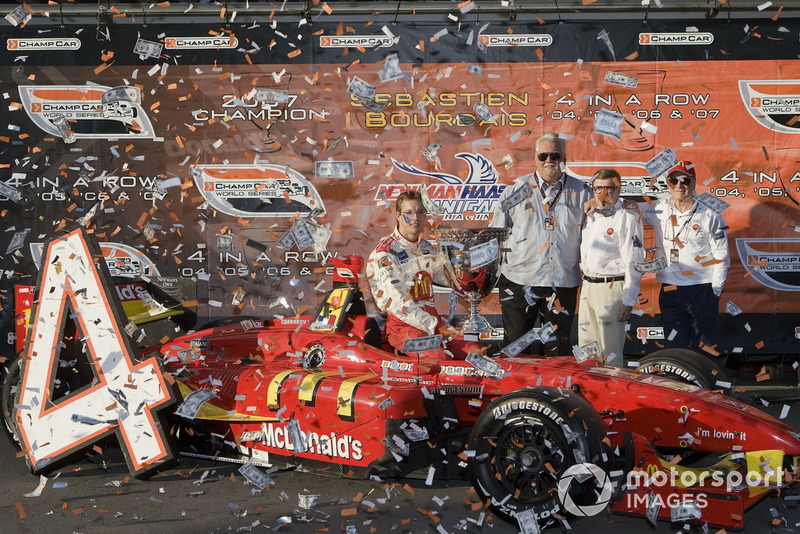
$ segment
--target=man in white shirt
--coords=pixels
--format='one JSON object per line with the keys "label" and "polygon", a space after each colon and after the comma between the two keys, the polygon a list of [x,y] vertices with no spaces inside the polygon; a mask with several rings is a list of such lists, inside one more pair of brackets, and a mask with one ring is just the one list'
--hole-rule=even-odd
{"label": "man in white shirt", "polygon": [[727,226],[721,215],[695,201],[696,173],[693,163],[680,160],[669,172],[667,181],[671,197],[657,203],[654,210],[646,209],[645,214],[653,225],[656,233],[656,242],[662,246],[668,267],[657,272],[657,281],[662,284],[659,296],[662,323],[668,347],[698,349],[704,345],[716,344],[719,306],[719,297],[722,291],[730,264],[727,236]]}
{"label": "man in white shirt", "polygon": [[581,347],[595,341],[607,365],[622,366],[627,323],[637,299],[642,275],[634,267],[634,262],[643,262],[645,258],[643,243],[643,231],[637,214],[622,208],[621,194],[621,178],[618,172],[612,169],[601,169],[594,176],[591,184],[595,200],[594,209],[587,217],[580,248],[583,277],[579,307],[578,343]]}
{"label": "man in white shirt", "polygon": [[[568,175],[563,170],[561,165],[567,161],[565,142],[554,133],[547,133],[538,139],[535,146],[536,172],[521,177],[505,189],[495,205],[491,227],[509,227],[512,231],[506,241],[498,286],[506,344],[516,340],[536,326],[537,318],[543,324],[550,322],[557,327],[556,340],[545,344],[544,353],[549,356],[571,354],[570,335],[580,281],[579,252],[584,214],[583,205],[590,197],[588,186],[579,179]],[[530,347],[523,352],[533,353],[537,348]]]}

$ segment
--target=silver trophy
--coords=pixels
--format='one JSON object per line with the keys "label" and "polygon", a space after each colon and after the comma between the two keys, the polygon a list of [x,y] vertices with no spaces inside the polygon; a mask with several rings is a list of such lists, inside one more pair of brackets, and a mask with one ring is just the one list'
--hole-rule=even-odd
{"label": "silver trophy", "polygon": [[460,326],[464,333],[479,333],[492,331],[490,325],[478,312],[478,305],[492,290],[497,282],[501,258],[500,252],[504,241],[508,236],[509,228],[484,228],[478,229],[455,228],[440,230],[438,239],[441,250],[446,259],[445,263],[447,275],[451,288],[469,304],[469,316],[464,319]]}

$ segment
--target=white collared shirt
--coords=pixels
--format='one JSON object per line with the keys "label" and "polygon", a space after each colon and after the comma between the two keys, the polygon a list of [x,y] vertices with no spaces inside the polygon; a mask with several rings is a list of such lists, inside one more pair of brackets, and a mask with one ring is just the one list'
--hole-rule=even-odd
{"label": "white collared shirt", "polygon": [[596,212],[587,216],[580,249],[583,275],[597,277],[622,275],[625,277],[622,296],[622,304],[626,306],[634,306],[638,297],[642,274],[634,269],[634,262],[643,262],[645,258],[643,243],[643,230],[636,214],[622,208],[622,200],[618,199],[615,205],[616,211],[610,216],[605,216]]}
{"label": "white collared shirt", "polygon": [[[641,205],[644,214],[655,228],[657,245],[663,249],[658,252],[663,254],[667,261],[667,267],[657,272],[657,281],[664,284],[683,286],[710,283],[714,291],[720,293],[725,283],[730,263],[727,235],[727,226],[722,216],[704,206],[696,201],[691,209],[682,213],[675,208],[672,199],[660,200],[654,207]],[[671,253],[673,249],[678,251],[678,262],[672,262]],[[683,246],[678,246],[674,241],[676,235]]]}
{"label": "white collared shirt", "polygon": [[[580,283],[579,259],[582,224],[584,220],[583,205],[591,196],[587,185],[579,179],[565,174],[561,178],[562,190],[549,210],[545,209],[543,192],[539,186],[540,181],[534,172],[516,179],[514,183],[506,188],[496,203],[490,227],[511,227],[511,234],[505,242],[501,272],[511,281],[521,285],[536,286],[577,287]],[[502,202],[527,184],[532,190],[532,194],[519,203],[504,211]],[[546,221],[552,217],[553,230],[546,230]]]}

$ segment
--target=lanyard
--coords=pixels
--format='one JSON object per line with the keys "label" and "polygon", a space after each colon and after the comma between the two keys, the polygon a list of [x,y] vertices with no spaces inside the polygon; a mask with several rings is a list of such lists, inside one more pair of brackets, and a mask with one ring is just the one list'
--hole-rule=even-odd
{"label": "lanyard", "polygon": [[[556,194],[552,201],[548,202],[544,202],[548,207],[548,211],[553,208],[553,207],[559,199],[564,190],[566,186],[566,173],[562,173],[562,177],[559,181],[561,182],[561,187]],[[545,195],[544,190],[539,180],[538,173],[534,174],[534,176],[538,187],[542,196],[543,200],[545,200]],[[550,187],[556,187],[555,185]]]}
{"label": "lanyard", "polygon": [[[670,216],[668,220],[667,224],[672,227],[673,231],[673,237],[669,240],[674,243],[675,238],[680,239],[680,236],[687,227],[691,220],[699,204],[695,201],[693,206],[686,219],[676,234],[674,228],[674,225],[672,225],[672,220],[674,207],[670,203]],[[666,227],[665,229],[665,235],[666,233]],[[676,220],[677,222],[677,215]]]}

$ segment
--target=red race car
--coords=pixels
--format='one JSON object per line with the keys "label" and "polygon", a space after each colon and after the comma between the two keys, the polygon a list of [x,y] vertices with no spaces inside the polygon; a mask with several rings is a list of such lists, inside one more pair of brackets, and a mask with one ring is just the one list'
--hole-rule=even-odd
{"label": "red race car", "polygon": [[[175,382],[183,401],[175,413],[182,419],[179,438],[207,433],[257,465],[293,465],[304,470],[350,477],[401,476],[420,470],[437,477],[468,476],[481,498],[502,516],[521,525],[526,533],[569,515],[594,515],[610,505],[616,512],[742,529],[745,511],[776,488],[792,482],[800,449],[800,439],[793,428],[723,393],[664,377],[607,367],[594,360],[578,362],[572,357],[544,358],[452,354],[440,358],[433,350],[402,354],[385,349],[376,321],[365,314],[355,270],[345,261],[336,265],[337,279],[316,316],[266,319],[233,319],[168,341],[145,351],[139,365],[125,364],[139,389],[153,380],[136,377],[143,363],[158,360]],[[696,374],[714,382],[713,365],[681,351],[662,351],[650,367],[690,379]],[[20,397],[5,418],[12,431],[26,424],[28,399]],[[140,403],[138,413],[166,404],[155,392]],[[118,414],[123,400],[131,401],[132,385],[122,400],[120,391],[104,385],[113,395]],[[120,417],[110,421],[89,421],[95,426],[117,422],[119,437],[129,436]],[[33,430],[25,430],[24,447],[31,450]],[[39,459],[28,458],[35,472],[46,468]]]}

